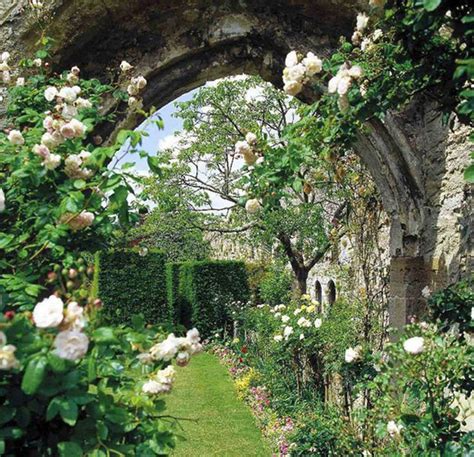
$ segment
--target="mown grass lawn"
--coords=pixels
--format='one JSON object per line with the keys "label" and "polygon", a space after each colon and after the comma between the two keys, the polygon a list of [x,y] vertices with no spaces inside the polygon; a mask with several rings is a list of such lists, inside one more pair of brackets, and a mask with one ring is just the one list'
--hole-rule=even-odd
{"label": "mown grass lawn", "polygon": [[236,393],[231,379],[225,367],[221,365],[216,357],[210,354],[204,353],[192,358],[190,364],[184,368],[177,368],[177,378],[172,393],[166,398],[167,410],[165,414],[193,419],[197,421],[179,421],[182,427],[181,434],[185,440],[179,442],[173,457],[270,457],[271,453],[255,424],[254,419],[248,407],[236,397]]}

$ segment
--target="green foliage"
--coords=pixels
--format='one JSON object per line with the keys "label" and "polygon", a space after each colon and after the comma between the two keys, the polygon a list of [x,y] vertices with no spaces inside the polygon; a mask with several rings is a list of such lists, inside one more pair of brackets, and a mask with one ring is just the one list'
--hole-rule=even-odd
{"label": "green foliage", "polygon": [[275,306],[282,303],[286,303],[290,300],[292,292],[293,278],[285,266],[278,264],[273,264],[270,268],[264,275],[259,284],[259,292],[263,303]]}
{"label": "green foliage", "polygon": [[[180,206],[172,208],[166,208],[162,201],[154,208],[150,214],[146,215],[142,224],[128,232],[126,238],[131,241],[135,242],[139,242],[140,247],[159,250],[164,253],[168,262],[180,262],[190,260],[203,260],[209,257],[211,249],[209,241],[204,239],[203,231],[195,227],[199,220],[199,216],[193,213],[183,204],[183,200],[180,200]],[[165,198],[162,194],[159,198]],[[163,188],[160,192],[164,193]]]}
{"label": "green foliage", "polygon": [[247,262],[246,266],[248,277],[249,287],[253,304],[258,304],[263,303],[261,296],[261,289],[260,291],[262,281],[265,277],[268,272],[268,265],[263,262]]}
{"label": "green foliage", "polygon": [[[263,199],[264,206],[275,206],[288,189],[296,189],[303,186],[306,178],[303,171],[314,169],[320,158],[331,160],[344,156],[355,143],[358,135],[366,130],[368,121],[375,119],[383,120],[388,111],[401,109],[418,94],[429,92],[429,98],[437,100],[439,107],[445,114],[444,118],[454,123],[453,111],[464,123],[472,126],[474,119],[474,92],[469,85],[474,72],[473,59],[474,16],[472,2],[466,0],[455,2],[448,0],[395,0],[387,2],[386,9],[370,8],[368,25],[363,37],[369,40],[364,49],[343,39],[338,50],[323,62],[323,70],[314,81],[314,91],[317,101],[302,111],[301,121],[286,128],[282,136],[282,144],[269,150],[265,155],[265,162],[253,172],[249,193]],[[343,63],[362,68],[362,76],[360,82],[351,86],[343,98],[325,91],[329,82]],[[469,180],[473,180],[472,167],[468,167],[465,177]],[[373,37],[377,29],[378,37]]]}
{"label": "green foliage", "polygon": [[307,412],[302,419],[302,425],[296,429],[296,432],[290,435],[291,441],[297,445],[292,449],[291,455],[303,457],[311,456],[339,456],[362,455],[363,448],[357,436],[356,431],[352,429],[336,407],[316,403],[313,410]]}
{"label": "green foliage", "polygon": [[[436,325],[406,326],[404,334],[399,342],[386,346],[383,360],[374,358],[379,367],[379,374],[374,380],[360,386],[368,390],[373,402],[373,409],[358,411],[366,428],[368,440],[373,437],[372,445],[366,444],[366,448],[376,455],[389,455],[409,453],[416,456],[463,455],[471,449],[473,436],[472,425],[466,426],[465,418],[472,415],[472,397],[466,401],[472,391],[473,359],[474,354],[471,346],[467,345],[452,335],[447,334],[441,335]],[[420,353],[414,354],[407,351],[403,344],[411,337],[423,338],[423,348]],[[388,421],[393,421],[401,428],[400,432],[390,435],[387,429]]]}
{"label": "green foliage", "polygon": [[175,262],[175,263],[166,263],[166,277],[167,299],[168,305],[172,313],[173,322],[176,324],[180,324],[189,329],[191,325],[191,314],[187,312],[187,310],[180,294],[180,272],[182,263]]}
{"label": "green foliage", "polygon": [[160,415],[164,410],[164,401],[151,398],[142,392],[143,383],[149,378],[154,370],[165,367],[166,362],[153,362],[145,366],[137,360],[137,347],[146,350],[162,339],[157,327],[144,327],[142,318],[135,316],[132,328],[90,327],[85,330],[90,337],[89,350],[85,357],[76,361],[62,359],[53,351],[51,345],[56,329],[37,329],[25,314],[19,314],[9,321],[0,316],[0,328],[9,343],[16,347],[15,355],[18,361],[15,368],[1,372],[0,381],[0,444],[1,454],[10,457],[22,455],[57,455],[70,457],[118,455],[165,455],[175,446],[176,440],[168,423]]}
{"label": "green foliage", "polygon": [[214,331],[226,328],[230,324],[232,307],[238,304],[243,306],[249,301],[250,297],[246,267],[243,262],[235,261],[202,261],[198,262],[186,262],[182,264],[180,274],[180,291],[186,311],[190,313],[192,324],[197,327],[204,336],[208,336]]}
{"label": "green foliage", "polygon": [[96,257],[96,264],[95,273],[98,277],[98,295],[103,303],[103,315],[106,320],[115,324],[129,323],[131,318],[135,314],[142,313],[147,323],[155,324],[159,322],[171,320],[171,313],[167,303],[166,290],[165,255],[158,251],[150,251],[143,255],[133,250],[110,250],[99,252]]}
{"label": "green foliage", "polygon": [[460,282],[434,294],[428,302],[430,312],[434,320],[439,322],[441,331],[447,331],[451,328],[456,329],[462,334],[465,332],[472,332],[474,329],[474,324],[472,318],[472,310],[474,306],[474,291],[471,282]]}

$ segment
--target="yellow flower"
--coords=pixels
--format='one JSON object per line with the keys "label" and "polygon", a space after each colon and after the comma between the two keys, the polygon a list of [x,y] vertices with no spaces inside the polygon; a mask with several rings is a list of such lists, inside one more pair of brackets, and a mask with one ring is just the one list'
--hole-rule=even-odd
{"label": "yellow flower", "polygon": [[316,308],[315,305],[311,305],[307,307],[306,310],[309,313],[314,312]]}

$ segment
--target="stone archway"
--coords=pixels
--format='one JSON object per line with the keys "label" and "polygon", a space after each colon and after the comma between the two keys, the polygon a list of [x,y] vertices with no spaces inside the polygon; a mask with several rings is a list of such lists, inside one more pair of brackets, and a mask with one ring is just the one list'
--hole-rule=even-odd
{"label": "stone archway", "polygon": [[316,280],[315,285],[315,298],[319,303],[318,307],[321,309],[322,309],[323,303],[323,297],[322,288],[321,284],[319,280]]}
{"label": "stone archway", "polygon": [[[72,64],[79,65],[87,76],[101,76],[116,69],[123,58],[130,61],[149,81],[144,99],[146,105],[160,107],[184,93],[208,80],[239,73],[257,74],[277,86],[281,86],[280,78],[284,57],[290,49],[311,50],[324,58],[335,48],[340,35],[350,35],[354,26],[356,12],[366,7],[367,1],[319,0],[225,0],[221,1],[189,0],[128,0],[71,0],[51,0],[43,13],[45,34],[56,38],[54,64],[59,68],[69,68]],[[471,192],[462,179],[462,171],[468,160],[467,130],[450,131],[443,124],[434,104],[426,98],[418,97],[401,113],[388,115],[384,122],[373,121],[368,134],[361,135],[355,148],[374,178],[382,197],[384,206],[391,219],[391,306],[390,313],[392,325],[401,326],[413,315],[422,311],[425,302],[420,293],[426,285],[436,289],[451,281],[467,275],[472,271],[472,215],[474,211]],[[0,36],[13,53],[22,54],[32,48],[40,32],[32,20],[33,12],[24,10],[27,0],[0,0]],[[132,129],[140,119],[126,118],[121,125]]]}
{"label": "stone archway", "polygon": [[327,284],[326,296],[326,300],[328,304],[328,308],[335,303],[337,296],[336,288],[335,284],[333,280],[329,280]]}

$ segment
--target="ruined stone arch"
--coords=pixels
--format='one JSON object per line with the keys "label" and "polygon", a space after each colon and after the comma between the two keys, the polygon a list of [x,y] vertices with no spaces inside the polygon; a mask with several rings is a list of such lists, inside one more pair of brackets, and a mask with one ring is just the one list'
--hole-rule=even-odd
{"label": "ruined stone arch", "polygon": [[328,305],[328,308],[334,304],[336,300],[337,296],[337,291],[335,283],[332,279],[328,281],[327,286],[325,297]]}
{"label": "ruined stone arch", "polygon": [[322,285],[321,284],[319,280],[316,280],[315,283],[315,298],[319,303],[319,308],[322,309],[323,301]]}
{"label": "ruined stone arch", "polygon": [[[336,46],[340,35],[350,36],[354,26],[356,12],[368,7],[365,0],[129,0],[50,0],[44,15],[44,34],[56,39],[53,64],[60,70],[78,64],[87,77],[113,73],[123,58],[131,62],[149,81],[144,97],[145,105],[159,108],[186,92],[210,80],[239,73],[256,74],[277,86],[281,86],[281,72],[285,55],[290,49],[311,50],[323,58],[328,56]],[[423,95],[411,102],[401,113],[391,113],[383,121],[374,121],[368,126],[368,132],[361,133],[355,148],[374,178],[391,221],[391,273],[390,288],[392,325],[403,325],[411,314],[418,314],[423,305],[421,291],[427,284],[433,289],[471,273],[472,205],[471,191],[462,180],[462,171],[468,161],[467,128],[452,133],[444,126],[433,102]],[[0,33],[2,40],[13,54],[21,55],[32,49],[41,32],[33,19],[33,11],[25,9],[28,0],[0,0]],[[122,126],[134,128],[141,119],[129,118],[122,120]]]}

